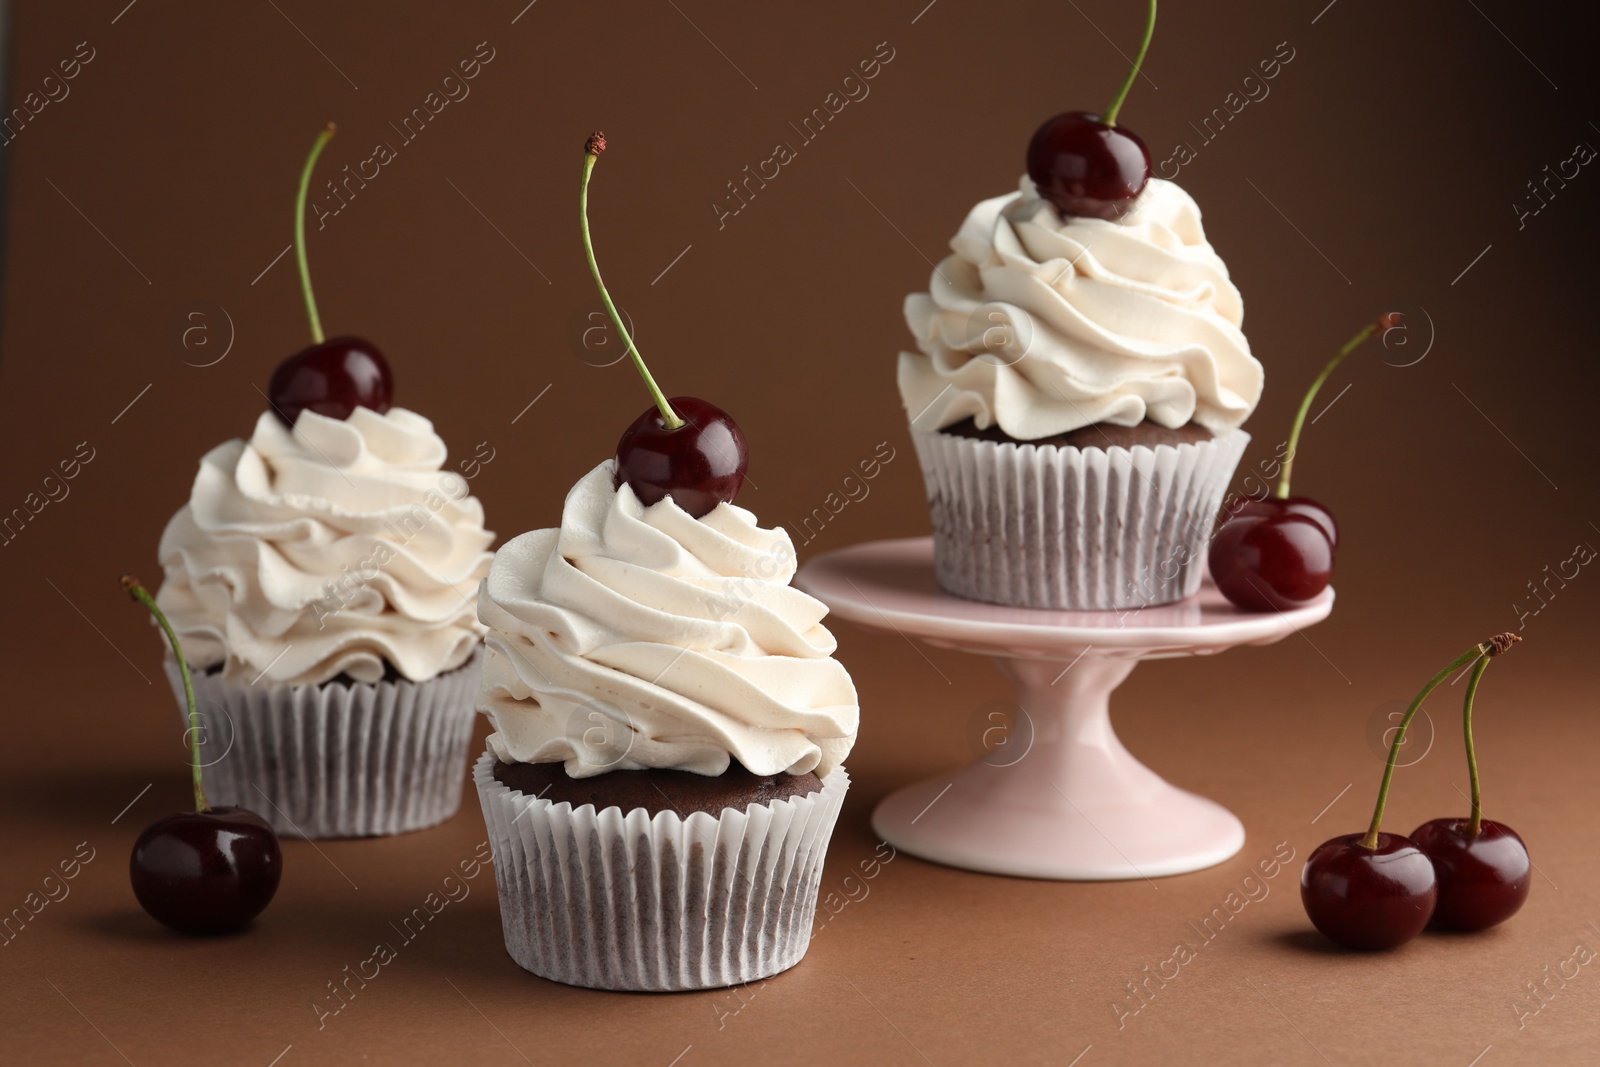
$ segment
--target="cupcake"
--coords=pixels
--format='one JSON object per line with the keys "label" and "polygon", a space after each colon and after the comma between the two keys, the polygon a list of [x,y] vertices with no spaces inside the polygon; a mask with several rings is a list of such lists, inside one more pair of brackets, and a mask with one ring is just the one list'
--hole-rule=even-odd
{"label": "cupcake", "polygon": [[822,604],[790,585],[796,558],[786,531],[760,527],[751,512],[724,502],[697,520],[668,498],[646,507],[609,460],[586,475],[567,496],[561,528],[527,533],[501,547],[480,595],[479,617],[489,628],[480,703],[495,729],[474,773],[493,847],[506,947],[517,963],[536,974],[573,985],[628,990],[675,990],[733,985],[769,976],[797,964],[808,946],[824,853],[850,779],[841,765],[856,737],[859,706],[851,678],[836,659]]}
{"label": "cupcake", "polygon": [[[314,838],[392,834],[440,823],[458,810],[475,705],[482,637],[472,597],[491,560],[482,507],[461,475],[445,469],[446,447],[427,419],[403,408],[377,411],[358,405],[344,420],[302,410],[291,429],[272,411],[261,414],[250,439],[222,443],[202,459],[189,502],[173,516],[162,536],[158,553],[166,576],[157,599],[182,641],[206,725],[202,742],[211,802],[256,810],[281,833]],[[181,701],[181,679],[170,659],[167,672]]]}
{"label": "cupcake", "polygon": [[1219,504],[1249,437],[1239,427],[1259,400],[1264,375],[1241,330],[1242,302],[1224,264],[1206,240],[1195,201],[1174,183],[1152,177],[1119,218],[1066,215],[1024,176],[1018,192],[981,202],[969,214],[925,292],[908,296],[904,313],[919,350],[900,355],[897,376],[930,500],[938,583],[951,594],[1024,608],[1114,610],[1174,602],[1197,592],[1206,544]]}
{"label": "cupcake", "polygon": [[1207,242],[1195,202],[1173,182],[1152,177],[1150,151],[1118,118],[1154,37],[1157,4],[1152,1],[1133,65],[1103,113],[1068,110],[1039,126],[1026,149],[1027,171],[1016,192],[974,206],[935,272],[928,292],[908,296],[904,312],[919,351],[901,353],[897,374],[931,504],[937,582],[956,596],[1013,606],[1065,610],[1123,610],[1178,601],[1197,592],[1204,573],[1204,551],[1219,505],[1249,437],[1239,428],[1261,397],[1263,373],[1242,332],[1242,303],[1224,264]]}
{"label": "cupcake", "polygon": [[614,329],[656,401],[619,440],[616,458],[594,468],[567,494],[560,528],[529,532],[501,547],[479,595],[479,618],[488,628],[480,706],[494,727],[474,774],[492,847],[506,948],[517,964],[542,977],[583,987],[646,991],[714,988],[765,978],[795,965],[808,948],[824,855],[850,781],[842,765],[855,740],[859,713],[854,683],[836,659],[823,604],[791,586],[796,554],[785,530],[760,527],[752,513],[731,503],[744,481],[748,449],[736,422],[706,400],[661,394],[600,281],[586,222],[589,175],[606,142],[598,132],[585,145],[582,214],[585,251]]}
{"label": "cupcake", "polygon": [[[310,281],[304,237],[304,209],[314,164],[335,131],[331,123],[318,136],[301,173],[294,228],[300,277],[313,343],[277,365],[265,394],[268,404],[249,439],[222,443],[203,458],[188,502],[168,523],[158,547],[165,578],[157,599],[180,639],[200,704],[207,789],[212,803],[255,810],[281,834],[315,838],[393,834],[441,823],[458,810],[475,705],[482,632],[472,598],[492,559],[482,510],[463,476],[445,468],[446,448],[427,418],[392,405],[394,378],[386,358],[370,341],[347,335],[325,339]],[[175,661],[166,668],[182,711],[184,687]]]}

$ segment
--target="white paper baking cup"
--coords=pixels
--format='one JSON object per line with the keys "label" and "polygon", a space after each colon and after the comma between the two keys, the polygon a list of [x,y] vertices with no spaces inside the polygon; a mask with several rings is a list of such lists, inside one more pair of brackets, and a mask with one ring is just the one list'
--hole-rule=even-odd
{"label": "white paper baking cup", "polygon": [[[280,834],[306,838],[333,838],[397,834],[434,825],[454,816],[460,805],[482,660],[481,648],[465,666],[423,682],[400,681],[296,686],[234,683],[217,674],[196,673],[192,678],[202,722],[203,787],[212,806],[236,805],[258,813]],[[165,668],[187,725],[181,676],[170,658]]]}
{"label": "white paper baking cup", "polygon": [[1235,429],[1205,442],[1177,445],[1093,448],[989,442],[935,431],[912,431],[930,502],[938,583],[944,590],[969,599],[1021,607],[1063,610],[1118,610],[1175,602],[1199,591],[1205,551],[1222,498],[1250,436]]}
{"label": "white paper baking cup", "polygon": [[771,976],[798,964],[809,944],[825,852],[850,781],[843,767],[828,773],[820,792],[720,814],[631,811],[541,800],[513,790],[493,778],[495,755],[486,751],[473,770],[491,843],[506,947],[513,960],[536,975],[571,985],[615,990],[664,991],[726,987]]}

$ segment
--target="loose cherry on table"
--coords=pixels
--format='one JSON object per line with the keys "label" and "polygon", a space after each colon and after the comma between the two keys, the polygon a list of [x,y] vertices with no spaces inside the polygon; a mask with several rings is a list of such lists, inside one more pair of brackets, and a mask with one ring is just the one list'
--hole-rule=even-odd
{"label": "loose cherry on table", "polygon": [[336,130],[330,122],[317,138],[303,168],[296,205],[295,242],[301,285],[314,343],[282,362],[273,373],[266,395],[277,416],[288,426],[293,427],[302,411],[309,410],[329,418],[346,419],[359,406],[383,413],[391,408],[394,389],[393,376],[386,358],[372,342],[350,335],[325,339],[311,285],[305,241],[304,216],[310,179],[318,157]]}
{"label": "loose cherry on table", "polygon": [[1412,700],[1394,733],[1369,829],[1363,834],[1347,834],[1322,843],[1308,858],[1301,877],[1302,902],[1309,918],[1319,931],[1340,945],[1355,949],[1390,949],[1411,940],[1427,926],[1444,894],[1440,878],[1428,853],[1412,838],[1381,832],[1381,823],[1398,756],[1411,721],[1427,697],[1454,672],[1472,662],[1483,661],[1510,646],[1512,635],[1503,634],[1471,647],[1434,676]]}
{"label": "loose cherry on table", "polygon": [[201,812],[178,812],[156,821],[139,836],[130,860],[130,877],[136,898],[147,913],[175,931],[195,935],[221,934],[242,928],[268,905],[276,892],[281,874],[281,850],[275,831],[258,815],[243,808],[217,807]]}
{"label": "loose cherry on table", "polygon": [[1142,140],[1129,129],[1117,125],[1117,115],[1137,76],[1152,39],[1156,14],[1156,0],[1150,0],[1143,40],[1124,83],[1103,115],[1080,111],[1068,111],[1052,117],[1036,130],[1027,149],[1026,169],[1040,196],[1051,202],[1062,215],[1116,220],[1128,211],[1144,189],[1152,172],[1149,152]]}
{"label": "loose cherry on table", "polygon": [[588,188],[595,162],[606,147],[605,135],[597,130],[586,142],[580,201],[581,232],[588,264],[610,321],[655,402],[628,427],[617,444],[615,486],[628,485],[643,505],[650,506],[670,497],[676,506],[698,519],[722,503],[732,501],[744,482],[749,453],[743,433],[731,416],[710,402],[692,397],[667,398],[657,385],[615,307],[602,280],[593,249],[587,216]]}
{"label": "loose cherry on table", "polygon": [[1410,836],[1433,864],[1439,883],[1439,900],[1431,922],[1435,928],[1459,931],[1480,931],[1505,921],[1519,910],[1531,892],[1532,864],[1523,839],[1509,826],[1482,818],[1481,790],[1471,728],[1473,703],[1480,679],[1492,658],[1508,649],[1517,639],[1515,634],[1504,634],[1495,639],[1491,652],[1480,658],[1474,667],[1463,702],[1463,729],[1471,790],[1471,814],[1466,818],[1436,818],[1417,828]]}
{"label": "loose cherry on table", "polygon": [[1337,522],[1327,508],[1312,499],[1290,495],[1290,478],[1301,432],[1314,397],[1335,368],[1364,341],[1398,323],[1398,316],[1390,312],[1364,327],[1339,350],[1309,387],[1294,420],[1276,489],[1272,497],[1239,499],[1225,508],[1208,550],[1209,570],[1220,591],[1236,606],[1253,611],[1286,610],[1304,605],[1318,596],[1330,585],[1339,539]]}
{"label": "loose cherry on table", "polygon": [[244,927],[270,903],[278,887],[282,868],[281,846],[274,830],[256,813],[237,807],[211,807],[206,800],[202,782],[198,716],[189,669],[174,631],[148,591],[134,579],[124,575],[121,586],[154,615],[172,649],[183,681],[188,713],[195,811],[171,814],[153,823],[139,836],[130,858],[130,879],[136,899],[148,914],[173,930],[186,934],[207,935],[231,932]]}

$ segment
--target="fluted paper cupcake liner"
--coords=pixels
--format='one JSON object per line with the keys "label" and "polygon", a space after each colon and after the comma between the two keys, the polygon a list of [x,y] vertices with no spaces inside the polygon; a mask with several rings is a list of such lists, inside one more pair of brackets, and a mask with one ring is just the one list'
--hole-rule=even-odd
{"label": "fluted paper cupcake liner", "polygon": [[829,773],[818,793],[712,814],[645,811],[554,803],[513,790],[493,778],[495,756],[486,752],[473,770],[492,846],[506,948],[518,965],[542,977],[572,985],[616,990],[663,991],[725,987],[768,977],[796,965],[809,945],[824,856],[850,780],[843,767]]}
{"label": "fluted paper cupcake liner", "polygon": [[1226,488],[1250,436],[1235,429],[1205,442],[1128,448],[1083,448],[988,442],[941,432],[912,431],[931,506],[937,582],[947,591],[969,599],[1021,607],[1063,610],[1119,610],[1175,602],[1199,591],[1206,546]]}
{"label": "fluted paper cupcake liner", "polygon": [[[194,674],[193,681],[202,722],[201,753],[205,791],[212,806],[235,805],[257,812],[281,834],[306,838],[334,838],[397,834],[438,824],[454,815],[460,806],[482,658],[481,649],[465,666],[420,683],[407,680],[297,686],[242,683],[226,680],[219,674]],[[167,674],[183,711],[183,685],[174,661],[166,662]]]}

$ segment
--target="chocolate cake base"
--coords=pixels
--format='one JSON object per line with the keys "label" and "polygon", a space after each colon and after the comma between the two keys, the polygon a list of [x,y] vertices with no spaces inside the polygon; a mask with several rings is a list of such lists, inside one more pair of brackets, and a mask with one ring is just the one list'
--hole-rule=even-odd
{"label": "chocolate cake base", "polygon": [[1206,542],[1223,495],[1250,435],[1239,429],[1176,447],[1008,447],[948,432],[912,431],[927,489],[934,543],[934,571],[939,587],[954,595],[986,603],[1061,611],[1111,611],[1173,603],[1197,593],[1203,576]]}
{"label": "chocolate cake base", "polygon": [[[835,767],[820,784],[815,775],[758,777],[736,767],[715,778],[681,772],[616,770],[574,783],[560,764],[516,765],[500,764],[491,750],[478,759],[472,774],[492,851],[505,946],[513,961],[534,974],[571,985],[612,990],[665,991],[741,986],[781,972],[801,960],[812,935],[825,852],[849,785],[846,769]],[[678,784],[693,777],[701,789],[728,789],[729,780],[814,790],[767,807],[680,818],[667,811],[649,815],[642,806],[623,813],[611,804],[631,780],[652,793],[656,782]],[[571,786],[601,795],[605,809],[567,803],[532,803],[519,786],[538,792],[529,777],[541,778],[550,791]]]}
{"label": "chocolate cake base", "polygon": [[512,764],[495,761],[493,779],[520,793],[557,803],[568,802],[575,808],[592,803],[597,811],[614,806],[625,812],[642,807],[652,816],[663,811],[673,811],[683,817],[698,811],[717,816],[727,807],[743,812],[752,806],[820,792],[823,783],[815,773],[755,775],[734,760],[721,776],[707,776],[691,772],[665,769],[616,770],[588,778],[569,778],[562,763]]}
{"label": "chocolate cake base", "polygon": [[1211,440],[1214,436],[1208,429],[1191,422],[1177,428],[1169,428],[1147,419],[1134,426],[1123,426],[1106,423],[1096,423],[1065,433],[1028,441],[1019,440],[1008,435],[997,426],[978,428],[972,418],[943,428],[940,432],[950,435],[991,442],[1079,448],[1131,448],[1139,444],[1152,448],[1162,445],[1178,446]]}

